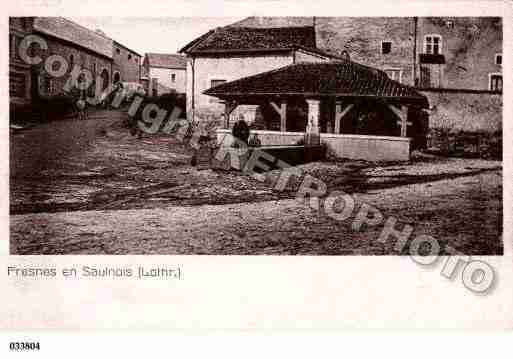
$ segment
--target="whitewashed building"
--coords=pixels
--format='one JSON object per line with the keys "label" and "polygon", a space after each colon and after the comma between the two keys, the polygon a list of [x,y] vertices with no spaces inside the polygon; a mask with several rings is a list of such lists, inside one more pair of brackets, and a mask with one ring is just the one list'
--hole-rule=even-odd
{"label": "whitewashed building", "polygon": [[143,62],[144,72],[148,78],[148,86],[147,91],[150,96],[154,96],[172,92],[182,93],[186,93],[186,57],[182,55],[172,54],[146,53]]}

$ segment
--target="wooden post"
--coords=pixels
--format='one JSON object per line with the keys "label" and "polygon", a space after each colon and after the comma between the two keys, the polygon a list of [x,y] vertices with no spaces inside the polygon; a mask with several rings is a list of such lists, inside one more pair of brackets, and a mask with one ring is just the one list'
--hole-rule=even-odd
{"label": "wooden post", "polygon": [[398,125],[399,123],[401,127],[401,137],[407,137],[407,126],[413,124],[407,120],[408,118],[408,107],[406,106],[402,106],[399,108],[393,105],[388,105],[388,106],[400,119],[400,121],[398,121]]}
{"label": "wooden post", "polygon": [[341,102],[337,102],[336,104],[335,125],[335,129],[334,133],[336,134],[340,134],[341,132],[342,126],[342,122],[341,124],[342,119],[354,106],[354,104],[350,104],[343,108],[343,104]]}
{"label": "wooden post", "polygon": [[279,106],[275,103],[271,101],[270,104],[280,116],[280,131],[282,132],[286,132],[286,109],[287,105],[285,101],[281,102],[280,106]]}
{"label": "wooden post", "polygon": [[308,122],[306,130],[305,139],[305,145],[309,146],[316,145],[320,145],[319,125],[320,113],[320,100],[315,100],[307,99],[308,107]]}
{"label": "wooden post", "polygon": [[234,101],[230,101],[232,102],[225,102],[225,109],[224,113],[226,122],[226,129],[229,129],[229,121],[230,115],[235,109],[238,105],[238,103]]}

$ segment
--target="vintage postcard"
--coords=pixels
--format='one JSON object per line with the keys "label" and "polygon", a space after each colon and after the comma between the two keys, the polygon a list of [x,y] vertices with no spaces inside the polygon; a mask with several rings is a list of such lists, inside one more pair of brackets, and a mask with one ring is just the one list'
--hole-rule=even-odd
{"label": "vintage postcard", "polygon": [[[505,2],[469,2],[468,8],[450,2],[446,11],[426,3],[398,5],[394,14],[389,10],[307,11],[307,5],[296,4],[291,11],[262,9],[256,1],[252,13],[226,8],[209,11],[174,13],[159,2],[158,10],[140,12],[136,3],[121,11],[55,12],[11,12],[5,22],[8,109],[2,144],[9,164],[4,167],[6,247],[3,282],[19,304],[42,292],[43,302],[56,305],[52,310],[34,307],[24,315],[10,303],[8,315],[0,320],[8,328],[261,328],[507,327],[513,325],[510,211],[507,207],[508,127],[511,82],[511,7]],[[104,305],[102,322],[90,313],[92,302]],[[477,301],[490,310],[489,316],[475,310]],[[202,310],[193,312],[206,296],[211,299]],[[449,305],[437,315],[438,300]],[[450,313],[445,324],[437,322],[445,311]],[[171,303],[171,311],[163,315],[162,308]],[[68,299],[55,301],[55,292]]]}

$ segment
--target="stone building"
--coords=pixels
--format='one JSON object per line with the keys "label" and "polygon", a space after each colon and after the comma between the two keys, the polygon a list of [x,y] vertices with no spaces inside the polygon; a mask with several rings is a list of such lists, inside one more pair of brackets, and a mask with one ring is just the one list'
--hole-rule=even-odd
{"label": "stone building", "polygon": [[171,54],[147,53],[144,58],[142,66],[144,69],[144,74],[147,79],[147,93],[154,96],[172,92],[182,93],[186,93],[186,59],[184,55]]}
{"label": "stone building", "polygon": [[140,73],[141,55],[116,41],[113,41],[113,51],[112,55],[113,61],[112,69],[113,83],[120,81],[125,82],[139,82],[141,75]]}
{"label": "stone building", "polygon": [[290,26],[314,26],[315,30],[316,47],[330,53],[340,55],[345,50],[354,61],[381,69],[393,79],[403,83],[421,88],[441,88],[491,91],[502,92],[502,22],[500,18],[488,17],[316,17],[250,17],[231,25],[244,27],[263,28]]}
{"label": "stone building", "polygon": [[419,57],[418,80],[417,86],[421,88],[445,88],[452,89],[487,90],[502,93],[502,23],[500,18],[482,17],[478,18],[466,17],[444,18],[427,17],[418,19],[417,50]]}
{"label": "stone building", "polygon": [[309,44],[327,53],[339,56],[347,54],[353,61],[379,69],[387,73],[390,78],[404,84],[416,87],[428,98],[430,106],[429,113],[429,128],[462,131],[500,132],[502,125],[502,19],[494,17],[250,17],[229,26],[236,27],[258,29],[266,29],[287,28],[293,26],[309,26],[313,28],[315,42]]}
{"label": "stone building", "polygon": [[[187,55],[187,113],[194,117],[217,116],[223,113],[224,106],[215,97],[206,95],[202,92],[210,88],[229,81],[275,69],[288,65],[304,61],[329,61],[332,57],[316,48],[315,33],[314,27],[310,26],[265,28],[257,28],[233,26],[228,26],[212,30],[183,47],[180,52]],[[242,118],[251,123],[255,121],[257,113],[257,106],[240,106],[231,115],[232,119]]]}
{"label": "stone building", "polygon": [[21,59],[18,51],[19,45],[24,37],[31,33],[31,24],[28,18],[11,18],[9,20],[9,93],[11,109],[13,110],[17,108],[21,109],[30,105],[32,96],[32,79],[30,65]]}
{"label": "stone building", "polygon": [[[93,77],[93,85],[89,87],[88,92],[89,96],[94,96],[96,88],[106,89],[116,80],[139,82],[140,55],[113,40],[101,32],[91,30],[65,18],[59,17],[9,17],[9,36],[10,42],[9,67],[10,101],[12,119],[21,113],[38,113],[30,109],[39,99],[48,99],[66,94],[66,86],[71,76],[72,69],[78,65],[80,69],[87,69]],[[35,35],[44,41],[44,47],[33,41],[27,50],[27,55],[32,58],[41,57],[37,64],[27,64],[20,56],[20,46],[24,38],[29,35]],[[51,75],[45,65],[48,59],[54,59],[56,55],[61,56],[66,62],[62,75],[58,76]],[[54,62],[54,70],[60,70],[59,66]],[[101,81],[100,85],[95,83],[97,78]]]}

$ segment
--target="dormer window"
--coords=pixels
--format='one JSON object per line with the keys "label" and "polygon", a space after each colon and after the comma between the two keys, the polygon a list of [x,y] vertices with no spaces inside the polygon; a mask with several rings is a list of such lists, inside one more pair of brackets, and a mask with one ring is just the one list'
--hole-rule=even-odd
{"label": "dormer window", "polygon": [[437,55],[442,53],[442,37],[439,35],[433,34],[429,34],[431,35],[426,35],[424,38],[424,52],[427,54],[432,54]]}

